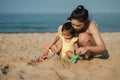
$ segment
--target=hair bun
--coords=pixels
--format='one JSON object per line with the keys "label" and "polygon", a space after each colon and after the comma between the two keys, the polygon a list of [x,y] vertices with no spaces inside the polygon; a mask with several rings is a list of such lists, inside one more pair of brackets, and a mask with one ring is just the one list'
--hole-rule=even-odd
{"label": "hair bun", "polygon": [[80,6],[77,6],[76,10],[83,10],[84,8],[84,6],[82,5],[78,5]]}

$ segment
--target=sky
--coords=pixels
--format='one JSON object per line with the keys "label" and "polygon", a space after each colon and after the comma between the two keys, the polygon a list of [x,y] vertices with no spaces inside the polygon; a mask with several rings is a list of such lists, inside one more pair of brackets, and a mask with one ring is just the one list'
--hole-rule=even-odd
{"label": "sky", "polygon": [[83,5],[89,12],[94,13],[120,13],[120,0],[0,0],[0,13],[70,13],[79,5]]}

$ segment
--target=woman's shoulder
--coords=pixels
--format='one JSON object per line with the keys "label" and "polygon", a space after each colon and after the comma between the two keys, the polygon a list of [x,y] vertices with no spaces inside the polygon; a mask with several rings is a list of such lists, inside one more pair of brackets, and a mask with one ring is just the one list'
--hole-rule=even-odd
{"label": "woman's shoulder", "polygon": [[88,26],[97,26],[97,24],[94,20],[90,20],[90,25]]}
{"label": "woman's shoulder", "polygon": [[92,34],[99,33],[98,27],[96,22],[95,21],[91,21],[89,27],[89,33]]}
{"label": "woman's shoulder", "polygon": [[58,28],[58,32],[62,30],[63,25],[60,25]]}
{"label": "woman's shoulder", "polygon": [[92,34],[90,33],[94,31],[93,30],[97,29],[97,25],[95,21],[91,20],[90,21],[88,28],[86,32],[90,34]]}
{"label": "woman's shoulder", "polygon": [[95,21],[91,20],[89,24],[89,28],[88,26],[89,30],[92,29],[97,28],[97,23]]}
{"label": "woman's shoulder", "polygon": [[63,25],[60,25],[58,28],[58,34],[60,35],[61,34]]}

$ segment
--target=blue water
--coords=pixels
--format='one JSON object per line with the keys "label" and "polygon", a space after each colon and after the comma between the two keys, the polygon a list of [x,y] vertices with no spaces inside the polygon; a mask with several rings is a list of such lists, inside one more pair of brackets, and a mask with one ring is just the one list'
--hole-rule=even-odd
{"label": "blue water", "polygon": [[[26,32],[57,32],[57,30],[58,26],[64,23],[66,19],[71,15],[69,14],[59,13],[58,15],[57,13],[51,14],[53,13],[49,14],[45,13],[47,14],[0,14],[0,33],[9,33]],[[120,32],[120,14],[110,13],[93,13],[95,14],[90,14],[90,19],[93,19],[98,25],[99,31],[102,32]]]}

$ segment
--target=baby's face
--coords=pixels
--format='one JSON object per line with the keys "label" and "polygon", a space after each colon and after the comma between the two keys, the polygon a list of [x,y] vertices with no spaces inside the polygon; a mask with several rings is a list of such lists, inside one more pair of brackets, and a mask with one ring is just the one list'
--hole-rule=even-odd
{"label": "baby's face", "polygon": [[62,33],[63,37],[66,39],[71,39],[72,37],[72,36],[69,30],[64,30]]}

